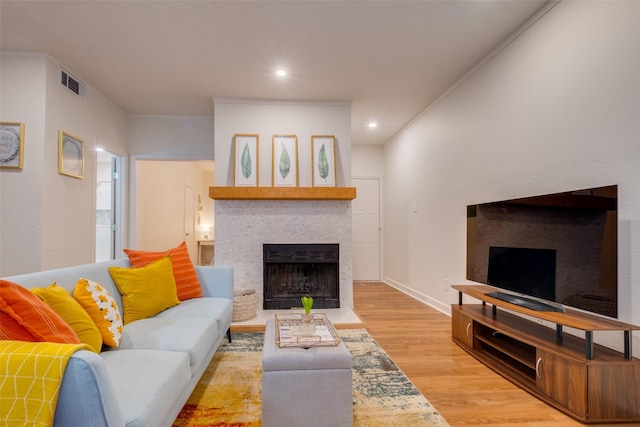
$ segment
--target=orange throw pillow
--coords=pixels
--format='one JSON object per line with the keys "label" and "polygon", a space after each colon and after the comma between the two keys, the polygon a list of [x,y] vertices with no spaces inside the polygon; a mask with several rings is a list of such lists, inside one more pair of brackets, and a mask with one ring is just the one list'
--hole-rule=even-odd
{"label": "orange throw pillow", "polygon": [[17,284],[4,280],[0,280],[0,340],[13,340],[35,342],[52,342],[66,344],[80,344],[80,340],[72,328],[54,311],[45,303],[27,289]]}
{"label": "orange throw pillow", "polygon": [[194,267],[189,255],[186,242],[182,242],[178,247],[162,252],[155,252],[125,249],[124,250],[128,257],[132,267],[143,267],[165,256],[170,255],[172,263],[173,273],[176,283],[178,300],[183,301],[188,299],[202,297],[202,293],[201,286]]}

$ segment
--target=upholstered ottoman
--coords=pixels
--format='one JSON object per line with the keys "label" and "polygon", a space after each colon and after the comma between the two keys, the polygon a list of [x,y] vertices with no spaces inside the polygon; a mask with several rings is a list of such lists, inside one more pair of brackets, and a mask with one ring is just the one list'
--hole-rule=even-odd
{"label": "upholstered ottoman", "polygon": [[272,427],[295,426],[301,427],[322,426],[332,426],[339,427],[352,425],[352,365],[351,354],[342,341],[338,346],[320,346],[307,349],[296,347],[281,348],[276,345],[274,320],[269,320],[266,325],[262,363],[262,427]]}

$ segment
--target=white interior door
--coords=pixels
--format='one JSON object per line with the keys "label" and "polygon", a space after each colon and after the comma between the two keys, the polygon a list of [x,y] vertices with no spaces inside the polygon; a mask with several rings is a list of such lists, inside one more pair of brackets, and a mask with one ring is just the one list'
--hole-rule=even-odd
{"label": "white interior door", "polygon": [[381,233],[380,220],[380,180],[376,178],[353,178],[352,183],[356,188],[357,196],[352,203],[352,246],[353,280],[358,281],[380,281],[380,237]]}

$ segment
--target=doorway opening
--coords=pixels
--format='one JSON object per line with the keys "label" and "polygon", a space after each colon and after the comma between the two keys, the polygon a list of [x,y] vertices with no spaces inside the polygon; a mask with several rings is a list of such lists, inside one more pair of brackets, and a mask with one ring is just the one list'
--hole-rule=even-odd
{"label": "doorway opening", "polygon": [[133,238],[132,247],[143,250],[162,251],[175,247],[185,241],[193,264],[199,263],[201,255],[201,240],[213,246],[214,222],[214,201],[208,197],[209,187],[214,185],[214,161],[136,159],[134,166],[134,187],[132,203],[133,218],[130,231]]}
{"label": "doorway opening", "polygon": [[116,251],[122,247],[119,229],[122,200],[119,183],[122,158],[103,150],[97,150],[96,196],[95,251],[95,262],[110,260],[116,258]]}

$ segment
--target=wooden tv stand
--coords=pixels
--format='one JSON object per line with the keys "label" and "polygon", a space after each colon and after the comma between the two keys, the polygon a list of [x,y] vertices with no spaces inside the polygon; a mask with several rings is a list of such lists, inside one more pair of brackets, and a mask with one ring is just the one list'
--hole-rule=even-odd
{"label": "wooden tv stand", "polygon": [[[631,333],[640,327],[568,309],[564,312],[535,311],[493,298],[484,294],[498,290],[492,287],[483,285],[453,285],[459,293],[459,303],[452,305],[452,339],[468,353],[504,377],[545,402],[584,423],[623,422],[640,422],[640,360],[632,356]],[[594,331],[620,331],[624,345],[623,353],[593,343]],[[519,313],[557,324],[555,330],[509,312]],[[576,337],[563,331],[564,326],[584,331],[585,338]],[[463,293],[483,302],[463,305]]]}

